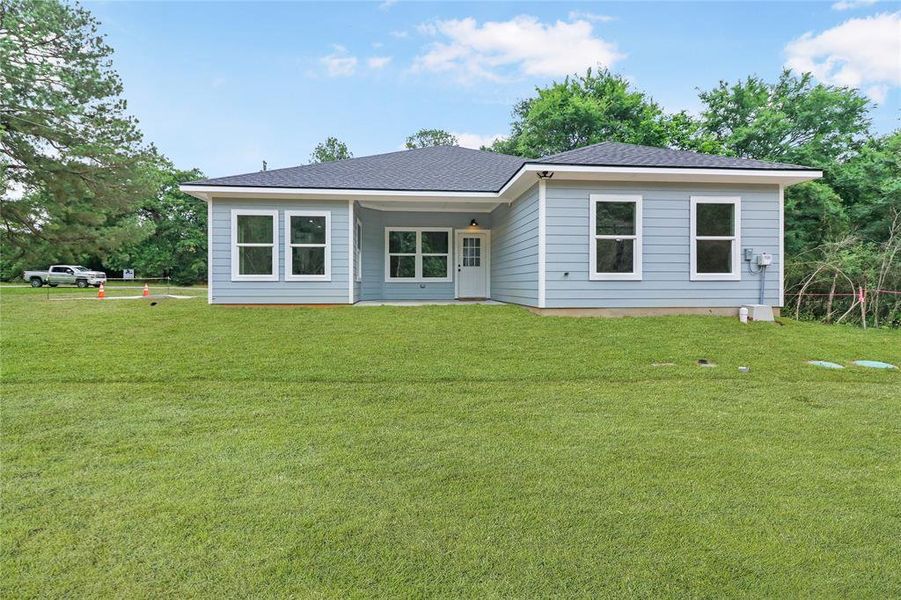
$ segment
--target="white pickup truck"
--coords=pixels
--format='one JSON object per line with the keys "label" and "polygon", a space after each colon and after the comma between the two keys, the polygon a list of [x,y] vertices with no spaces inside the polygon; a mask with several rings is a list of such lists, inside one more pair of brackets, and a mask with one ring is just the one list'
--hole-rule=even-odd
{"label": "white pickup truck", "polygon": [[46,271],[25,271],[22,278],[30,283],[31,287],[38,288],[47,285],[54,287],[61,285],[75,285],[80,288],[86,288],[90,286],[98,287],[106,281],[106,273],[95,271],[77,265],[53,265]]}

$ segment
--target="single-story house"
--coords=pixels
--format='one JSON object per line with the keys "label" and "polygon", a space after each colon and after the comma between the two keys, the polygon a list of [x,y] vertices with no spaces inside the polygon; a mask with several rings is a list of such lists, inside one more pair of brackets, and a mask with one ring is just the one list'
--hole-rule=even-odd
{"label": "single-story house", "polygon": [[783,305],[783,191],[786,186],[823,176],[809,167],[607,142],[533,160],[452,146],[431,147],[204,180],[181,185],[182,190],[207,202],[209,219],[209,302],[217,304],[352,304],[362,301],[488,299],[556,312],[692,312],[729,313],[748,303]]}

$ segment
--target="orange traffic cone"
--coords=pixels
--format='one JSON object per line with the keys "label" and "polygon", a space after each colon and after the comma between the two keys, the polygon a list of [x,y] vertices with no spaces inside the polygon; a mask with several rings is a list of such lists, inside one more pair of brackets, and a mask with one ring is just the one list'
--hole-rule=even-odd
{"label": "orange traffic cone", "polygon": [[150,295],[150,291],[148,286],[149,285],[145,283],[145,285],[143,289],[143,297],[149,297]]}
{"label": "orange traffic cone", "polygon": [[105,298],[105,292],[103,283],[101,283],[99,287],[98,294],[97,298],[101,299]]}

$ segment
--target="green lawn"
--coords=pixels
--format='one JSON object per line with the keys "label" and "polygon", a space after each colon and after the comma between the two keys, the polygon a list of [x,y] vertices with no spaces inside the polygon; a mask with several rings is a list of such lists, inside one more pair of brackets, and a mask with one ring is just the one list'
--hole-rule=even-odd
{"label": "green lawn", "polygon": [[[740,325],[736,319],[693,317],[606,320],[537,317],[518,307],[476,306],[295,309],[210,307],[201,299],[174,301],[47,301],[41,290],[0,288],[2,343],[2,533],[0,597],[27,597],[353,596],[582,597],[898,597],[901,589],[901,373],[851,367],[834,372],[805,365],[812,357],[843,363],[866,358],[901,364],[901,333],[797,323]],[[695,367],[698,357],[719,363],[713,370]]]}

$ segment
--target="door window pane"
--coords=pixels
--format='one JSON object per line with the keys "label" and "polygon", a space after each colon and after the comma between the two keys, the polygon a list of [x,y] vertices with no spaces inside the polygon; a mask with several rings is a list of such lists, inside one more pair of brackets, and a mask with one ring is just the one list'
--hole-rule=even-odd
{"label": "door window pane", "polygon": [[391,231],[389,234],[389,253],[403,253],[416,254],[416,231]]}
{"label": "door window pane", "polygon": [[731,273],[732,261],[731,255],[733,242],[730,240],[697,240],[697,273]]}
{"label": "door window pane", "polygon": [[292,247],[292,275],[325,275],[325,247]]}
{"label": "door window pane", "polygon": [[[273,247],[263,247],[243,246],[238,248],[239,256],[239,274],[244,275],[268,275],[272,274]],[[271,219],[270,221],[270,232],[271,230]]]}
{"label": "door window pane", "polygon": [[396,278],[415,278],[416,264],[415,256],[391,256],[389,265],[390,271],[390,276]]}
{"label": "door window pane", "polygon": [[635,235],[635,202],[597,202],[596,209],[596,235]]}
{"label": "door window pane", "polygon": [[597,239],[596,244],[596,264],[597,272],[602,273],[632,273],[634,261],[634,244],[635,240],[631,239],[615,240],[617,239]]}
{"label": "door window pane", "polygon": [[697,217],[696,236],[734,236],[734,204],[726,204],[699,203],[696,205],[697,213]]}
{"label": "door window pane", "polygon": [[237,215],[237,243],[273,243],[273,217],[265,215]]}
{"label": "door window pane", "polygon": [[449,242],[449,236],[447,232],[432,232],[426,231],[422,233],[422,254],[445,254],[448,252]]}
{"label": "door window pane", "polygon": [[291,218],[291,238],[290,243],[295,244],[326,244],[326,218],[323,216],[297,216]]}
{"label": "door window pane", "polygon": [[447,260],[447,256],[424,256],[422,260],[423,278],[443,278],[447,277],[448,265]]}

